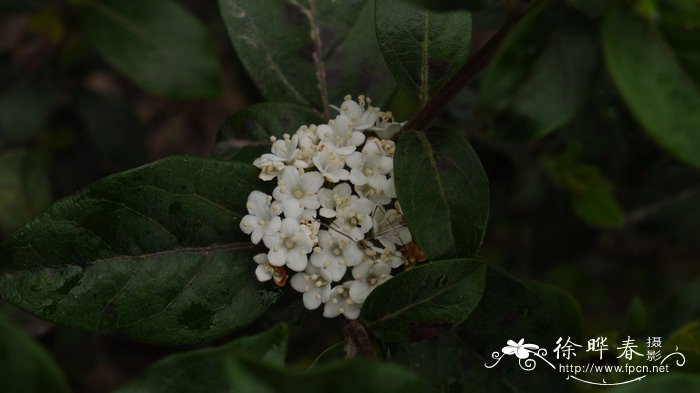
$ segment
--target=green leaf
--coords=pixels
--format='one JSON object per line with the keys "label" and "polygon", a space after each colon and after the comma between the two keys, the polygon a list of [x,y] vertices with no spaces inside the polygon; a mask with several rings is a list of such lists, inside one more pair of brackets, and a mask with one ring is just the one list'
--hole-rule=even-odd
{"label": "green leaf", "polygon": [[448,81],[467,60],[471,41],[471,13],[467,11],[437,12],[428,10],[401,0],[377,0],[375,17],[377,38],[385,59],[394,76],[403,88],[419,97],[422,103],[426,103],[433,94],[445,85]]}
{"label": "green leaf", "polygon": [[457,1],[453,0],[407,0],[410,2],[426,8],[439,11],[460,10],[470,10],[474,11],[500,4],[502,2],[498,0],[461,0]]}
{"label": "green leaf", "polygon": [[541,137],[553,131],[568,122],[578,111],[587,97],[598,63],[597,40],[592,22],[574,11],[553,6],[546,3],[531,11],[521,20],[495,55],[482,84],[479,109],[486,121],[492,124],[493,132],[499,136],[517,140],[523,140]]}
{"label": "green leaf", "polygon": [[96,50],[107,62],[149,93],[176,98],[204,98],[220,95],[221,89],[217,60],[207,31],[199,21],[177,2],[166,0],[136,1],[94,0],[85,2],[81,10],[81,16],[83,31]]}
{"label": "green leaf", "polygon": [[315,393],[319,392],[348,393],[422,393],[430,391],[424,380],[418,376],[395,364],[370,361],[352,361],[319,366],[307,371],[291,369],[285,369],[243,357],[235,356],[229,356],[228,372],[231,391],[240,392]]}
{"label": "green leaf", "polygon": [[457,257],[472,257],[478,252],[484,233],[489,212],[489,195],[488,180],[477,156],[462,133],[456,131],[443,129],[424,132],[407,131],[402,134],[398,142],[395,157],[395,180],[397,195],[403,211],[405,219],[414,239],[431,260],[436,260]]}
{"label": "green leaf", "polygon": [[309,369],[323,365],[329,363],[337,362],[345,360],[347,356],[345,349],[347,344],[344,340],[329,347],[318,356],[312,363],[309,367]]}
{"label": "green leaf", "polygon": [[625,323],[623,332],[640,335],[644,334],[648,321],[649,316],[646,308],[639,297],[635,295],[632,299],[625,314]]}
{"label": "green leaf", "polygon": [[103,179],[77,194],[58,201],[0,245],[0,293],[8,301],[46,320],[103,334],[114,335],[129,339],[159,343],[181,343],[208,340],[234,331],[254,321],[279,296],[254,278],[253,248],[247,236],[239,230],[239,221],[244,214],[248,194],[255,189],[265,190],[252,165],[192,157],[173,157]]}
{"label": "green leaf", "polygon": [[11,150],[0,154],[0,230],[8,232],[12,231],[32,218],[51,202],[51,192],[49,182],[42,157],[35,153],[24,150]]}
{"label": "green leaf", "polygon": [[457,259],[430,263],[403,272],[375,289],[363,304],[361,317],[376,336],[386,341],[397,342],[430,338],[461,323],[475,309],[481,298],[484,287],[485,266],[480,262],[464,259]]}
{"label": "green leaf", "polygon": [[[481,390],[478,386],[471,385],[480,381],[493,381],[485,385],[492,386],[490,391],[515,391],[519,392],[568,391],[571,387],[570,383],[557,371],[544,364],[539,365],[535,370],[525,373],[520,369],[517,360],[505,359],[492,369],[486,369],[483,364],[493,364],[492,353],[501,349],[509,339],[517,341],[523,337],[527,343],[532,343],[547,348],[553,348],[557,339],[571,337],[572,341],[582,345],[583,333],[581,312],[577,303],[568,295],[553,287],[540,284],[526,285],[498,268],[489,266],[486,273],[486,285],[481,301],[465,322],[455,329],[455,336],[459,338],[464,349],[462,356],[473,360],[465,365],[465,371],[469,376],[468,381],[472,389]],[[479,369],[473,366],[472,362],[477,362]]]}
{"label": "green leaf", "polygon": [[70,391],[64,377],[52,358],[40,345],[22,331],[4,316],[0,314],[0,375],[3,391],[8,392],[36,392],[49,393],[58,392],[65,393]]}
{"label": "green leaf", "polygon": [[147,392],[151,393],[164,392],[223,392],[228,391],[228,383],[226,371],[226,358],[232,354],[241,354],[270,363],[283,366],[287,345],[287,327],[283,324],[279,324],[264,332],[253,336],[239,338],[223,346],[198,350],[169,356],[151,365],[139,378],[117,391],[117,393],[126,393]]}
{"label": "green leaf", "polygon": [[374,3],[370,0],[352,0],[337,2],[310,0],[219,0],[222,15],[232,42],[243,64],[268,100],[289,102],[316,109],[321,113],[328,113],[328,105],[339,105],[346,94],[366,94],[380,105],[385,104],[394,93],[395,83],[381,56],[374,29]]}
{"label": "green leaf", "polygon": [[[430,340],[390,346],[387,356],[387,360],[397,363],[410,369],[421,376],[433,387],[435,392],[467,392],[466,385],[469,381],[463,366],[469,363],[462,361],[467,357],[462,353],[462,349],[466,349],[460,341],[447,333]],[[487,391],[487,385],[482,384],[472,391]],[[477,363],[472,366],[483,368],[483,364]]]}
{"label": "green leaf", "polygon": [[689,392],[700,391],[700,375],[694,375],[679,373],[673,373],[662,375],[656,375],[645,378],[641,382],[624,385],[608,390],[609,393],[647,393],[670,392]]}
{"label": "green leaf", "polygon": [[[680,370],[687,373],[696,373],[700,372],[700,321],[696,320],[689,323],[681,327],[675,331],[663,341],[662,353],[668,354],[677,351],[683,354],[686,361]],[[675,365],[671,365],[675,370],[679,370]]]}
{"label": "green leaf", "polygon": [[674,24],[666,29],[671,31],[661,33],[655,24],[643,20],[619,6],[611,8],[604,19],[602,30],[603,47],[608,70],[622,97],[636,119],[652,139],[677,158],[700,169],[700,120],[700,66],[697,40],[700,33],[697,16],[700,9],[695,3],[694,12],[686,12],[687,16],[674,19]]}
{"label": "green leaf", "polygon": [[624,223],[624,219],[623,214],[616,200],[609,189],[590,189],[583,192],[572,195],[572,205],[577,215],[593,225],[616,228],[622,227]]}
{"label": "green leaf", "polygon": [[662,335],[669,334],[684,325],[695,320],[700,320],[700,278],[697,278],[688,284],[676,295],[655,312],[649,320],[650,333]]}
{"label": "green leaf", "polygon": [[282,137],[284,133],[293,134],[301,125],[318,124],[324,122],[315,111],[295,104],[283,103],[262,103],[250,106],[235,113],[227,118],[219,131],[216,144],[213,149],[212,155],[217,158],[240,161],[248,160],[250,162],[265,152],[269,152],[270,147],[269,136]]}

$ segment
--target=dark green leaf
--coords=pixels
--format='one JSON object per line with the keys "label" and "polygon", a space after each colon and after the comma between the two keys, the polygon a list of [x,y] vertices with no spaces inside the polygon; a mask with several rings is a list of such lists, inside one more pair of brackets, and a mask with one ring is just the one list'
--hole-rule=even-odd
{"label": "dark green leaf", "polygon": [[287,340],[287,329],[285,324],[279,324],[267,331],[257,335],[239,338],[230,343],[220,347],[203,349],[170,356],[157,362],[151,366],[137,379],[125,387],[116,392],[121,393],[127,393],[146,392],[150,393],[165,392],[223,392],[228,391],[228,383],[225,366],[227,356],[233,354],[241,354],[278,365],[283,365],[286,354]]}
{"label": "dark green leaf", "polygon": [[650,333],[663,335],[668,334],[686,324],[695,320],[700,320],[700,278],[698,278],[688,284],[682,291],[653,314],[649,321]]}
{"label": "dark green leaf", "polygon": [[477,261],[465,259],[456,259],[430,263],[403,272],[375,289],[363,304],[361,316],[377,337],[387,341],[397,342],[426,339],[437,335],[464,321],[475,308],[481,299],[484,287],[485,266]]}
{"label": "dark green leaf", "polygon": [[[228,117],[219,131],[212,155],[217,158],[240,161],[248,160],[250,162],[265,152],[269,152],[270,147],[269,136],[281,137],[284,133],[293,134],[301,125],[320,124],[322,120],[315,111],[295,104],[283,103],[262,103],[250,106]],[[255,145],[260,142],[264,145]],[[250,141],[254,141],[252,146]]]}
{"label": "dark green leaf", "polygon": [[56,81],[50,71],[46,69],[26,74],[15,74],[9,67],[1,70],[3,74],[9,74],[8,81],[3,84],[0,96],[0,142],[5,141],[20,143],[29,140],[43,126],[46,119],[59,100],[59,89]]}
{"label": "dark green leaf", "polygon": [[634,383],[616,387],[608,391],[610,393],[647,393],[670,392],[689,392],[700,391],[700,375],[680,374],[671,373],[673,374],[651,376],[638,383]]}
{"label": "dark green leaf", "polygon": [[648,321],[649,316],[646,308],[639,297],[635,296],[631,301],[626,312],[625,317],[624,332],[631,334],[637,334],[641,335],[644,334]]}
{"label": "dark green leaf", "polygon": [[268,100],[290,102],[317,109],[321,113],[327,112],[329,104],[339,105],[346,94],[366,94],[381,105],[385,104],[394,92],[395,83],[381,56],[374,32],[374,3],[370,0],[351,0],[339,2],[312,0],[219,0],[221,11],[231,39],[242,62]]}
{"label": "dark green leaf", "polygon": [[474,11],[494,6],[503,2],[499,0],[425,0],[408,0],[408,1],[427,8],[439,11],[460,10],[472,10]]}
{"label": "dark green leaf", "polygon": [[11,150],[0,154],[0,230],[8,232],[12,231],[32,218],[51,202],[51,194],[49,181],[46,174],[43,159],[38,154],[22,150]]}
{"label": "dark green leaf", "polygon": [[572,205],[577,215],[586,221],[594,225],[616,228],[621,228],[624,222],[623,214],[616,200],[609,189],[590,189],[583,192],[572,195]]}
{"label": "dark green leaf", "polygon": [[347,355],[345,349],[347,343],[343,341],[333,345],[328,348],[317,357],[309,367],[309,369],[328,363],[338,362],[346,359]]}
{"label": "dark green leaf", "polygon": [[173,157],[103,179],[75,195],[58,201],[0,245],[0,268],[4,273],[0,278],[0,292],[5,299],[47,320],[105,334],[116,335],[135,340],[163,343],[195,342],[214,338],[231,332],[255,320],[277,297],[277,293],[264,289],[254,277],[253,249],[247,236],[239,230],[239,220],[246,211],[247,194],[256,189],[264,190],[254,167],[248,164],[189,157]]}
{"label": "dark green leaf", "polygon": [[[524,372],[519,366],[517,360],[505,359],[492,369],[483,368],[484,363],[493,364],[491,354],[500,350],[509,339],[517,341],[523,337],[527,343],[532,343],[545,348],[553,348],[557,339],[571,337],[572,341],[582,345],[583,333],[581,312],[576,302],[569,296],[557,289],[539,284],[527,286],[496,267],[489,267],[486,276],[486,285],[481,302],[464,323],[456,329],[456,336],[460,338],[464,348],[463,356],[470,360],[464,367],[469,376],[468,382],[491,381],[489,391],[539,392],[546,391],[562,392],[570,390],[571,384],[557,371],[544,364],[539,365],[536,369],[530,372]],[[473,389],[482,390],[478,386],[468,385]],[[479,362],[480,358],[481,365],[476,365],[469,362]]]}
{"label": "dark green leaf", "polygon": [[598,62],[598,52],[594,27],[589,20],[573,11],[552,6],[541,5],[523,18],[498,51],[483,81],[480,100],[480,110],[486,120],[492,123],[494,131],[497,135],[519,140],[541,137],[567,123],[578,111],[587,96]]}
{"label": "dark green leaf", "polygon": [[424,393],[430,391],[424,380],[418,376],[394,364],[369,361],[353,361],[316,367],[308,371],[289,369],[285,369],[240,357],[229,356],[228,371],[231,392],[240,392],[315,393],[319,392],[348,393]]}
{"label": "dark green leaf", "polygon": [[681,327],[668,336],[663,342],[662,353],[668,354],[677,351],[681,353],[685,356],[686,361],[681,370],[677,368],[677,364],[672,364],[672,370],[682,371],[688,373],[696,373],[700,372],[700,320],[695,320]]}
{"label": "dark green leaf", "polygon": [[610,2],[606,0],[569,0],[572,6],[577,8],[587,15],[591,17],[599,17],[603,15]]}
{"label": "dark green leaf", "polygon": [[403,88],[419,97],[422,103],[427,102],[430,97],[446,83],[467,60],[471,41],[471,15],[468,11],[434,12],[400,0],[377,0],[375,17],[377,37],[385,59],[394,76]]}
{"label": "dark green leaf", "polygon": [[697,131],[700,127],[700,87],[698,83],[700,72],[700,63],[686,60],[698,59],[699,49],[697,42],[700,33],[698,21],[689,17],[695,14],[690,13],[685,25],[679,28],[686,37],[685,44],[692,43],[690,47],[680,47],[680,51],[676,50],[677,41],[668,41],[652,23],[645,22],[620,6],[610,8],[604,20],[602,34],[604,51],[608,69],[623,98],[633,114],[649,135],[658,143],[679,159],[700,169],[700,135]]}
{"label": "dark green leaf", "polygon": [[[403,365],[421,376],[433,387],[435,392],[467,392],[466,385],[469,381],[465,374],[464,366],[468,365],[463,350],[467,350],[457,339],[449,334],[445,334],[431,340],[397,345],[392,345],[387,357],[387,360]],[[472,385],[479,386],[473,391],[488,391],[486,385]],[[481,364],[474,365],[483,368]]]}
{"label": "dark green leaf", "polygon": [[64,393],[70,390],[61,372],[51,357],[42,347],[9,321],[6,317],[0,314],[0,379],[3,392],[38,392],[47,393],[60,392]]}
{"label": "dark green leaf", "polygon": [[204,26],[184,8],[176,2],[167,0],[133,1],[105,0],[94,0],[85,3],[81,15],[83,31],[98,53],[109,63],[149,93],[178,98],[200,98],[216,96],[221,90],[217,60],[208,34]]}
{"label": "dark green leaf", "polygon": [[488,181],[478,158],[464,135],[459,132],[450,130],[435,130],[422,133],[414,131],[405,131],[398,141],[395,158],[395,176],[396,190],[406,221],[414,239],[430,259],[435,260],[457,257],[471,257],[477,253],[482,241],[489,212],[489,196]]}

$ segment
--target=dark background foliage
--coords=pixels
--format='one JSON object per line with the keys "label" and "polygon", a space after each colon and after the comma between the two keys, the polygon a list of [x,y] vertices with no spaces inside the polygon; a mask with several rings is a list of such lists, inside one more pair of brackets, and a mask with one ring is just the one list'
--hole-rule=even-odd
{"label": "dark background foliage", "polygon": [[[571,0],[541,5],[528,12],[501,45],[488,68],[457,95],[435,122],[465,134],[483,164],[491,189],[490,215],[479,257],[521,279],[550,284],[568,292],[580,304],[587,336],[613,331],[644,334],[656,331],[667,335],[698,318],[698,285],[689,286],[700,273],[700,183],[698,134],[700,130],[698,96],[700,14],[680,15],[679,9],[666,9],[660,1],[627,2],[623,11],[606,11],[606,1]],[[159,16],[164,20],[148,21],[149,10],[128,8],[124,12],[152,27],[153,35],[148,41],[106,21],[99,7],[86,6],[84,1],[0,1],[0,241],[56,200],[74,193],[100,178],[175,154],[210,156],[220,128],[226,136],[227,116],[260,101],[277,86],[252,80],[232,45],[217,2],[183,1]],[[41,320],[3,302],[2,315],[33,338],[53,356],[74,392],[108,392],[138,377],[147,366],[169,354],[229,342],[234,336],[185,346],[158,346],[101,336]],[[291,321],[288,362],[307,365],[326,348],[343,339],[341,320],[324,320],[318,312],[304,312],[299,304],[286,299],[283,305],[234,337],[257,332],[279,320]],[[383,79],[371,79],[367,89],[387,104],[399,121],[408,120],[421,106],[422,93],[431,94],[447,83],[437,75],[435,84],[423,92],[409,80],[399,82],[411,91],[396,89]],[[472,38],[462,49],[478,48],[499,29],[513,1],[493,5],[471,2]],[[455,71],[448,61],[460,56],[445,50],[434,54],[445,70]],[[649,45],[644,23],[654,25],[665,41]],[[328,95],[334,105],[347,91],[338,83]],[[323,105],[306,99],[314,93],[302,91],[298,103],[317,108]],[[666,107],[650,111],[648,94],[660,99]],[[357,64],[358,78],[372,76],[373,68]],[[670,47],[678,64],[658,60]],[[410,66],[389,65],[398,80]],[[688,80],[675,80],[674,67],[682,67]],[[387,31],[378,31],[379,37],[396,31],[387,19]],[[383,62],[379,49],[366,60]],[[671,300],[686,290],[681,306]],[[633,55],[620,55],[620,48],[633,48]],[[189,27],[188,34],[177,36],[181,26]],[[391,12],[378,6],[376,14]],[[383,8],[397,2],[382,1]],[[306,120],[319,115],[309,111]],[[151,70],[153,64],[169,66]]]}

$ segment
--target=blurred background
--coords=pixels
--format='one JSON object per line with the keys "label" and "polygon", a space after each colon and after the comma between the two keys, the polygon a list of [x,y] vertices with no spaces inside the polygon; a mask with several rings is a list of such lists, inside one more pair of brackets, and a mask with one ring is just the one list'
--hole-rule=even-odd
{"label": "blurred background", "polygon": [[[570,293],[581,305],[588,335],[615,330],[643,329],[646,319],[700,274],[700,173],[666,154],[639,128],[615,90],[595,48],[590,56],[591,83],[585,86],[587,99],[575,116],[548,135],[535,141],[524,141],[517,132],[517,118],[480,111],[478,103],[481,79],[476,80],[456,98],[438,122],[464,130],[469,136],[490,178],[492,197],[491,217],[480,258],[501,266],[518,277],[552,284]],[[79,15],[79,1],[6,1],[0,2],[0,241],[51,203],[105,176],[175,154],[208,155],[226,116],[262,99],[236,57],[215,2],[180,1],[187,11],[203,25],[216,61],[215,78],[191,97],[136,81],[109,54],[95,48],[99,41]],[[152,346],[93,335],[41,321],[6,303],[0,310],[53,355],[75,392],[106,392],[134,378],[150,363],[172,353],[193,348]],[[343,338],[340,321],[321,320],[320,313],[304,313],[299,304],[280,305],[276,318],[298,321],[304,328],[292,328],[290,362],[307,363],[327,347]],[[474,48],[496,31],[504,16],[497,9],[474,15]],[[389,107],[399,121],[407,120],[419,108],[416,100],[398,90]],[[561,14],[563,24],[572,16]]]}

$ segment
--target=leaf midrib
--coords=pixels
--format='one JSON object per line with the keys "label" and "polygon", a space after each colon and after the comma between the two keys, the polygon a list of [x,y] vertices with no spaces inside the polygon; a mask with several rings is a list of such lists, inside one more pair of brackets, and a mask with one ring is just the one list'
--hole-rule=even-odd
{"label": "leaf midrib", "polygon": [[[428,302],[450,290],[467,280],[471,279],[474,275],[485,271],[485,266],[481,266],[471,272],[461,280],[457,281],[451,285],[444,287],[441,290],[430,296],[417,302],[407,305],[399,309],[384,315],[381,317],[373,321],[367,321],[368,326],[372,326],[386,321],[392,319],[397,318],[401,314],[411,309],[420,305]],[[424,266],[430,266],[429,264]]]}

